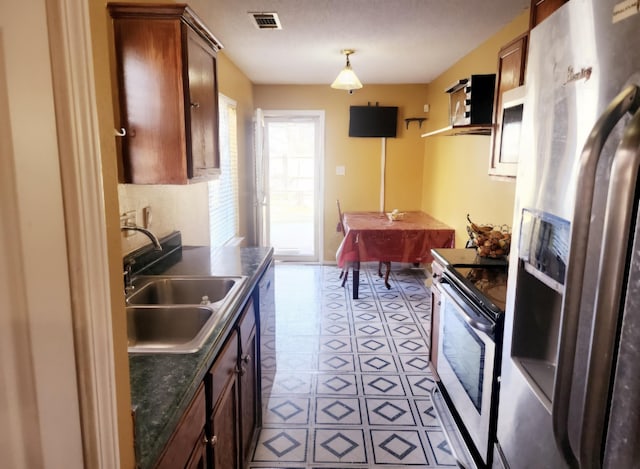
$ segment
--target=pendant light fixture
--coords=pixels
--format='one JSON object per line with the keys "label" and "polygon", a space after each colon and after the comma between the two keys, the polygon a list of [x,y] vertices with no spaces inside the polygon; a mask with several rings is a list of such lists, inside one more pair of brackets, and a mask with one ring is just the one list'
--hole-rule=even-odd
{"label": "pendant light fixture", "polygon": [[362,88],[363,86],[351,67],[349,56],[355,52],[355,50],[349,49],[342,50],[342,54],[346,55],[346,66],[339,74],[335,80],[331,85],[332,88],[337,89],[345,90],[352,92],[353,90]]}

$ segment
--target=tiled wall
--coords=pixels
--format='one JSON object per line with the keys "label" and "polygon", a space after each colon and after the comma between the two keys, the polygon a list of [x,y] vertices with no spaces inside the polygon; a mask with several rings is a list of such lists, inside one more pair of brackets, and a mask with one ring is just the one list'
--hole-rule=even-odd
{"label": "tiled wall", "polygon": [[[139,226],[143,226],[143,208],[151,206],[152,219],[149,228],[156,236],[161,237],[177,230],[181,231],[184,245],[209,245],[208,191],[206,182],[187,185],[144,185],[118,184],[118,191],[120,214],[134,209],[136,213],[136,222]],[[126,232],[122,232],[122,250],[124,255],[150,242],[145,235],[138,233],[132,236],[125,236]]]}

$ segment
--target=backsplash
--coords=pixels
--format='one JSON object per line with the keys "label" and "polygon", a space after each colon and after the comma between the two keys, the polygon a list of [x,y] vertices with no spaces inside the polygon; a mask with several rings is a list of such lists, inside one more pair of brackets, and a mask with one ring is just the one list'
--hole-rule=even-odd
{"label": "backsplash", "polygon": [[163,250],[159,251],[155,250],[152,246],[145,246],[135,250],[124,256],[123,261],[124,270],[130,266],[132,276],[139,275],[148,275],[161,273],[182,258],[182,241],[180,232],[174,232],[159,239]]}
{"label": "backsplash", "polygon": [[[207,182],[186,185],[144,185],[118,184],[119,210],[121,215],[127,212],[135,212],[136,225],[143,226],[143,210],[146,206],[151,208],[151,222],[147,228],[158,237],[163,237],[175,231],[181,231],[183,245],[204,246],[209,245],[208,191]],[[122,252],[124,256],[141,247],[150,243],[149,238],[137,232],[134,236],[126,236],[124,231],[122,237]]]}

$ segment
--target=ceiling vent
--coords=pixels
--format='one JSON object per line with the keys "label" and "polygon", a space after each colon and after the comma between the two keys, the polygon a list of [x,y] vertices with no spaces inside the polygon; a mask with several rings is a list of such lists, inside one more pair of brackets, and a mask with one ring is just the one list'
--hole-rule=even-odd
{"label": "ceiling vent", "polygon": [[273,12],[249,12],[249,14],[252,18],[255,26],[259,29],[277,30],[281,30],[282,28],[279,18],[277,13]]}

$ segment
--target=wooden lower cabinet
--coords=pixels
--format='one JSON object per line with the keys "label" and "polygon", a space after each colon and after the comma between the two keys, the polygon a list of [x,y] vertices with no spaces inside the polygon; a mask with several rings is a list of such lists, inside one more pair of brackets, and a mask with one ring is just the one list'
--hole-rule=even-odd
{"label": "wooden lower cabinet", "polygon": [[204,434],[206,410],[205,399],[205,389],[204,384],[201,384],[192,401],[162,454],[156,468],[157,469],[196,468],[206,468],[206,441]]}
{"label": "wooden lower cabinet", "polygon": [[186,469],[207,469],[208,465],[207,464],[208,459],[207,456],[207,443],[208,441],[206,436],[204,428],[199,439],[201,443],[197,445],[194,449],[192,454],[185,468]]}
{"label": "wooden lower cabinet", "polygon": [[252,440],[257,426],[259,413],[258,398],[259,394],[257,367],[258,337],[256,333],[256,316],[253,302],[251,299],[241,314],[237,326],[231,334],[210,371],[212,411],[210,421],[210,453],[211,467],[215,469],[229,469],[242,468],[249,455]]}
{"label": "wooden lower cabinet", "polygon": [[239,409],[238,400],[239,394],[237,377],[238,373],[237,363],[238,359],[238,333],[234,330],[224,346],[222,351],[214,363],[209,373],[211,381],[211,397],[212,409],[209,422],[210,428],[209,438],[210,446],[209,458],[213,469],[233,469],[241,467],[240,462],[239,439]]}
{"label": "wooden lower cabinet", "polygon": [[166,447],[155,469],[240,469],[244,467],[244,462],[248,460],[252,442],[260,420],[260,391],[258,375],[259,359],[258,355],[259,343],[254,303],[252,297],[241,314],[239,320],[232,329],[205,378]]}
{"label": "wooden lower cabinet", "polygon": [[258,375],[257,371],[258,357],[258,341],[256,333],[256,315],[252,301],[246,308],[239,322],[240,340],[240,381],[241,451],[243,461],[247,461],[254,433],[258,423],[259,404],[257,383]]}

